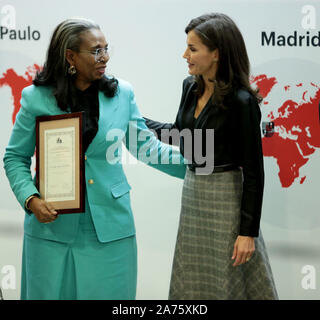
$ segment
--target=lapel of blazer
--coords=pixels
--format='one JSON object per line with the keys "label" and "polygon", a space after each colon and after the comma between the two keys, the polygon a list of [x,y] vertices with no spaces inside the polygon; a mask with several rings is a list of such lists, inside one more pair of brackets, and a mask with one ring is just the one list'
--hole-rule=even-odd
{"label": "lapel of blazer", "polygon": [[119,95],[117,94],[112,98],[106,97],[103,92],[99,91],[99,115],[98,130],[96,135],[89,146],[86,153],[89,154],[94,150],[95,146],[105,142],[106,138],[106,134],[116,120],[117,118],[117,110],[119,107]]}
{"label": "lapel of blazer", "polygon": [[[100,144],[104,143],[106,139],[106,134],[111,127],[117,119],[117,110],[119,107],[119,94],[117,94],[112,98],[106,97],[103,92],[99,91],[98,95],[99,99],[99,115],[98,130],[96,135],[90,144],[86,152],[89,155],[94,149],[96,145],[96,147]],[[51,107],[46,110],[46,113],[51,115],[66,114],[70,112],[61,110],[57,105],[55,98],[51,94],[46,96],[46,100],[45,105]]]}

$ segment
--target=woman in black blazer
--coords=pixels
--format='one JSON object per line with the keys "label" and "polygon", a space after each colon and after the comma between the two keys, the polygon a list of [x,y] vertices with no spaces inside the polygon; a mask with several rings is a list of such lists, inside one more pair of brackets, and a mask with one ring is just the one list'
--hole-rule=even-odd
{"label": "woman in black blazer", "polygon": [[[243,37],[234,22],[227,15],[214,13],[203,15],[192,20],[186,28],[187,38],[187,48],[183,56],[187,60],[190,76],[184,80],[182,97],[175,123],[171,124],[162,123],[146,119],[148,127],[155,130],[161,140],[173,144],[175,139],[171,139],[169,132],[190,130],[191,135],[181,135],[179,144],[181,152],[189,162],[183,188],[181,213],[170,286],[169,299],[278,299],[277,294],[266,250],[260,229],[260,223],[264,182],[263,158],[260,127],[261,114],[259,104],[262,99],[249,83],[249,61]],[[199,151],[204,150],[206,162],[200,162]],[[201,128],[201,142],[195,138]],[[214,139],[209,133],[210,129],[214,129]],[[213,158],[215,167],[212,172]]]}

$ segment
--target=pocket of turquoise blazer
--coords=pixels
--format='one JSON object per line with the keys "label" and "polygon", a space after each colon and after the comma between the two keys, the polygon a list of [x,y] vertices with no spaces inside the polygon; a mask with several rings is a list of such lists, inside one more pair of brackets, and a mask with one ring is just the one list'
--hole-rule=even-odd
{"label": "pocket of turquoise blazer", "polygon": [[123,181],[121,182],[116,184],[111,187],[111,192],[114,198],[118,198],[129,192],[131,190],[131,186],[129,185],[127,181]]}

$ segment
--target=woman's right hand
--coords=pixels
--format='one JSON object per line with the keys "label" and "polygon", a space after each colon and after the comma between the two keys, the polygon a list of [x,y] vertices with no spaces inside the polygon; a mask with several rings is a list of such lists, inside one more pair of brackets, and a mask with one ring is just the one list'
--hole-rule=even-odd
{"label": "woman's right hand", "polygon": [[29,202],[28,206],[30,209],[35,215],[37,219],[40,223],[48,223],[52,222],[57,219],[58,215],[57,211],[55,211],[52,205],[44,200],[37,198],[39,197],[33,197]]}

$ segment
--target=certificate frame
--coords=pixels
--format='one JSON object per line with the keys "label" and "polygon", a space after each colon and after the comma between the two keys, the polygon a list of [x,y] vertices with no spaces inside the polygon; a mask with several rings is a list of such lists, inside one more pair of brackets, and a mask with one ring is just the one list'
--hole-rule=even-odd
{"label": "certificate frame", "polygon": [[84,185],[85,180],[83,147],[82,140],[83,112],[72,113],[50,116],[40,116],[36,117],[36,186],[42,199],[51,203],[56,211],[60,214],[73,213],[83,213],[85,210]]}

